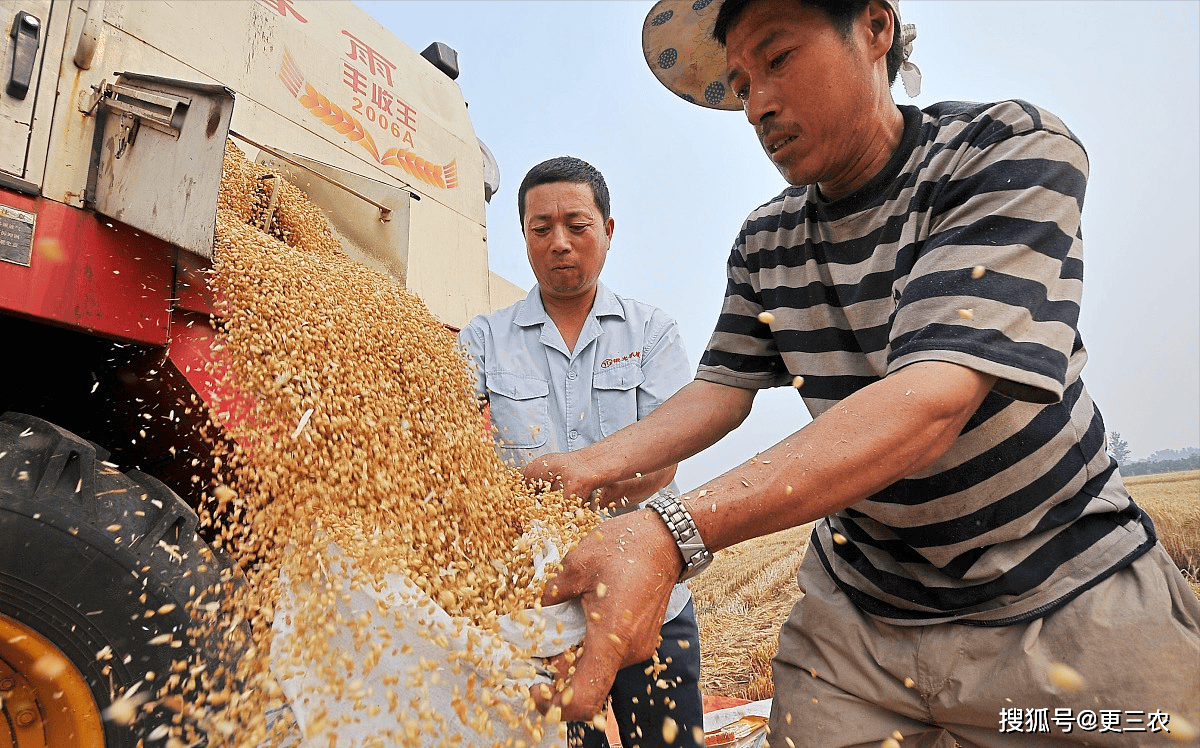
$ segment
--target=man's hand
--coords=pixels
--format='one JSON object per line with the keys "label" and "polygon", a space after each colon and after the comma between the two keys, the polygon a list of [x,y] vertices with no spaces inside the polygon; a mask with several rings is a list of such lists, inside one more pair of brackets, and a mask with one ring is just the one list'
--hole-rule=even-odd
{"label": "man's hand", "polygon": [[[899,479],[926,469],[944,455],[994,384],[996,377],[944,362],[917,362],[851,395],[788,438],[699,488],[689,509],[706,546],[714,552],[746,540],[813,521],[860,501]],[[641,509],[607,520],[564,558],[562,572],[549,582],[543,605],[580,597],[588,620],[583,653],[571,672],[560,657],[557,690],[533,689],[533,697],[543,713],[558,705],[564,720],[588,720],[601,709],[618,669],[647,659],[655,649],[671,590],[682,569],[682,558],[669,530],[653,510]],[[578,453],[538,457],[525,475],[556,478],[563,489],[584,497],[604,481],[577,456],[598,448],[636,428],[632,426]],[[627,453],[642,458],[650,449],[633,438]],[[648,423],[667,408],[666,404],[638,424]],[[714,390],[695,387],[696,394]]]}
{"label": "man's hand", "polygon": [[581,656],[572,665],[561,654],[552,664],[557,672],[555,689],[532,688],[532,696],[543,715],[553,707],[560,707],[563,721],[589,721],[603,709],[618,669],[651,658],[657,646],[671,592],[682,570],[682,558],[673,539],[663,522],[653,510],[639,510],[604,522],[564,558],[561,572],[549,581],[541,603],[549,605],[580,597],[588,624]]}
{"label": "man's hand", "polygon": [[575,496],[586,502],[592,492],[602,486],[599,476],[590,473],[574,453],[552,453],[538,457],[521,469],[526,482],[545,481],[554,489],[562,489],[565,496]]}
{"label": "man's hand", "polygon": [[647,475],[636,474],[633,478],[605,485],[595,473],[588,471],[577,453],[553,453],[537,458],[521,470],[527,482],[545,481],[554,489],[562,488],[566,496],[576,496],[581,502],[594,510],[611,509],[618,513],[653,495],[657,491],[670,484],[677,470],[675,464]]}
{"label": "man's hand", "polygon": [[687,385],[646,417],[577,452],[548,454],[536,458],[521,470],[527,481],[544,480],[565,493],[590,501],[593,490],[607,488],[609,495],[598,497],[612,503],[622,497],[641,500],[670,482],[676,464],[714,444],[741,423],[750,412],[755,391],[697,380]]}

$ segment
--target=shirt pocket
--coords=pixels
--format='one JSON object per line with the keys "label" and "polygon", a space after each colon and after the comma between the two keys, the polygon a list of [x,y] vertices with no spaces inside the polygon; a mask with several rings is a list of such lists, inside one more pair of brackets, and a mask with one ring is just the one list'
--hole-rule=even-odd
{"label": "shirt pocket", "polygon": [[549,384],[547,380],[511,372],[487,372],[486,378],[492,422],[496,428],[498,440],[502,446],[521,449],[534,449],[546,445],[549,427],[548,408]]}
{"label": "shirt pocket", "polygon": [[593,387],[602,435],[606,437],[637,420],[637,389],[646,379],[641,367],[635,364],[610,368],[593,374]]}

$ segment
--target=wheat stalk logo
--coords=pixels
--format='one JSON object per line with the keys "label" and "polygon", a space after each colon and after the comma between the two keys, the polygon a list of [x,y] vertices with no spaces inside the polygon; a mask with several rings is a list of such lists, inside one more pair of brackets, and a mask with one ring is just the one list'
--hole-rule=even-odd
{"label": "wheat stalk logo", "polygon": [[381,165],[401,168],[415,178],[442,189],[452,189],[458,186],[456,159],[445,165],[437,165],[410,151],[398,148],[390,148],[381,156],[373,137],[353,114],[330,100],[304,79],[303,75],[293,57],[285,50],[280,64],[279,78],[301,105],[324,124],[363,147]]}
{"label": "wheat stalk logo", "polygon": [[311,84],[304,82],[305,93],[299,96],[299,103],[325,124],[349,139],[356,142],[372,154],[377,162],[381,162],[378,149],[372,137],[355,117],[320,93]]}

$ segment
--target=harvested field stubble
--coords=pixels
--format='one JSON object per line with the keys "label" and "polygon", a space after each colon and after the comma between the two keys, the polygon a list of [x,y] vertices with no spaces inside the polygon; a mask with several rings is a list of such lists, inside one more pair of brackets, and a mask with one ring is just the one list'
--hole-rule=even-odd
{"label": "harvested field stubble", "polygon": [[[777,651],[779,630],[794,603],[802,594],[796,586],[795,574],[804,553],[811,524],[734,546],[719,553],[709,569],[689,583],[694,597],[701,638],[702,656],[701,688],[707,694],[752,699],[768,698],[773,694],[769,661]],[[1200,471],[1185,471],[1123,479],[1136,502],[1152,516],[1161,541],[1200,599]]]}
{"label": "harvested field stubble", "polygon": [[1177,565],[1184,573],[1200,597],[1200,471],[1192,470],[1130,477],[1123,479],[1136,502],[1151,516],[1161,541]]}
{"label": "harvested field stubble", "polygon": [[[344,257],[319,211],[293,186],[282,182],[276,210],[265,226],[269,177],[229,144],[221,190],[212,288],[219,301],[218,346],[225,366],[215,373],[228,397],[213,407],[215,487],[201,517],[245,573],[245,581],[199,611],[227,642],[229,663],[184,685],[200,699],[190,711],[208,733],[209,746],[255,746],[268,737],[264,713],[283,702],[277,677],[316,666],[329,697],[364,707],[347,714],[314,712],[308,736],[315,744],[334,745],[340,728],[387,708],[372,739],[402,746],[461,745],[466,725],[485,736],[501,723],[536,742],[547,728],[529,707],[528,695],[500,682],[507,674],[494,664],[528,657],[495,637],[501,616],[537,606],[544,584],[534,577],[533,557],[541,545],[525,538],[535,521],[542,523],[565,552],[601,520],[557,492],[535,492],[499,460],[484,430],[468,372],[453,335],[428,313],[421,301],[388,278]],[[405,621],[382,604],[349,619],[338,613],[356,591],[379,592],[392,574],[401,573],[450,616],[454,630],[473,644],[447,662],[423,662],[427,671],[384,677],[387,693],[370,702],[365,684],[375,663],[412,645],[388,639]],[[420,697],[423,685],[465,668],[478,670],[454,704],[432,704]],[[282,601],[293,599],[290,647],[278,647],[272,623]],[[403,636],[422,636],[444,646],[448,635],[428,626],[410,626]],[[337,650],[329,641],[348,632],[356,651]],[[349,562],[342,574],[331,572],[330,554]]]}
{"label": "harvested field stubble", "polygon": [[717,555],[709,569],[689,582],[693,595],[701,639],[701,690],[708,694],[756,700],[773,696],[770,662],[777,650],[779,630],[794,604],[802,596],[796,581],[796,572],[803,557],[812,528],[810,524],[730,547]]}

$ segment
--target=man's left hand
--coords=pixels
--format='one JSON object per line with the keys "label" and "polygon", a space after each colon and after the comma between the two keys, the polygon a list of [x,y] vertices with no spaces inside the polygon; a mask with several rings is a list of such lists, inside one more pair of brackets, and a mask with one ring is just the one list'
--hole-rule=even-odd
{"label": "man's left hand", "polygon": [[576,496],[586,503],[593,491],[602,487],[602,483],[597,475],[589,473],[586,465],[581,464],[580,460],[573,453],[549,453],[535,458],[520,470],[527,482],[545,481],[554,489],[562,489],[565,496]]}

